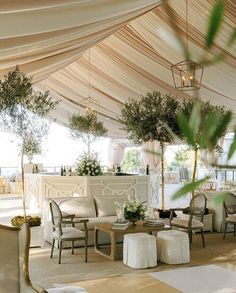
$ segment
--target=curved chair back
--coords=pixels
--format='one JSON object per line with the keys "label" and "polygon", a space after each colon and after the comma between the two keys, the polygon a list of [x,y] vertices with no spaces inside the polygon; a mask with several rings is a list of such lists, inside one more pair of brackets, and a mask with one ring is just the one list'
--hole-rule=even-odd
{"label": "curved chair back", "polygon": [[207,201],[207,200],[204,194],[202,193],[198,193],[200,194],[197,194],[191,199],[190,204],[190,215],[194,215],[202,217],[201,218],[201,222],[203,222],[203,219],[205,212]]}
{"label": "curved chair back", "polygon": [[226,215],[231,214],[236,214],[236,195],[232,193],[229,193],[225,199],[223,204]]}
{"label": "curved chair back", "polygon": [[59,237],[60,236],[62,235],[62,229],[61,225],[62,219],[62,214],[60,209],[57,203],[53,200],[51,200],[50,203],[50,208],[52,219],[53,231],[57,231]]}

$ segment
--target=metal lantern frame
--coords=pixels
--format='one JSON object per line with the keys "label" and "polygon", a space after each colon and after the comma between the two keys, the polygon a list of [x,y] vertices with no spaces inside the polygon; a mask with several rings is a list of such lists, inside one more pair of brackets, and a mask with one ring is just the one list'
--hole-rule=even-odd
{"label": "metal lantern frame", "polygon": [[199,64],[188,59],[185,60],[171,66],[172,75],[175,87],[175,88],[179,89],[183,91],[193,90],[197,90],[200,89],[201,85],[204,68],[203,66]]}

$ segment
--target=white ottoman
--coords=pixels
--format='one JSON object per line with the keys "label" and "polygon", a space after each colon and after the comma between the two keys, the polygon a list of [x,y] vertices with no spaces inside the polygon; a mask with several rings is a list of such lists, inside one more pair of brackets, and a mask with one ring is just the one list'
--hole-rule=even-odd
{"label": "white ottoman", "polygon": [[189,243],[189,239],[187,233],[176,230],[170,230],[168,231],[162,231],[158,232],[157,237],[157,242],[158,260],[164,263],[169,264],[179,264],[186,263],[190,262]]}
{"label": "white ottoman", "polygon": [[151,267],[155,267],[157,264],[157,256],[156,237],[145,233],[136,233],[134,234],[128,234],[124,235],[123,254],[123,263],[133,268],[138,269]]}

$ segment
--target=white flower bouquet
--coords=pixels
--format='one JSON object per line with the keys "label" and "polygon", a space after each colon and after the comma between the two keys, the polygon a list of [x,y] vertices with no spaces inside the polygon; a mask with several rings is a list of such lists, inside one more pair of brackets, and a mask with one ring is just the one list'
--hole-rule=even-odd
{"label": "white flower bouquet", "polygon": [[82,157],[78,162],[76,170],[77,170],[77,174],[80,176],[97,176],[102,175],[102,170],[100,164],[93,156],[85,154]]}
{"label": "white flower bouquet", "polygon": [[125,201],[123,205],[124,211],[124,215],[125,219],[131,221],[134,225],[136,221],[140,220],[144,220],[145,216],[145,213],[148,207],[144,206],[144,202],[141,202],[135,199],[131,199],[126,202]]}

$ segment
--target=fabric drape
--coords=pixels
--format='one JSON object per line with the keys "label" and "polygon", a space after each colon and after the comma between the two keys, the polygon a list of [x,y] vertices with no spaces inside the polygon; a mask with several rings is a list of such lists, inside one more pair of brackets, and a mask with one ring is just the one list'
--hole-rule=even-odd
{"label": "fabric drape", "polygon": [[108,159],[110,167],[115,167],[120,166],[123,160],[125,151],[125,148],[128,147],[132,146],[132,143],[126,140],[111,140],[110,142],[108,154]]}
{"label": "fabric drape", "polygon": [[157,6],[160,1],[150,0],[127,0],[123,1],[113,0],[51,0],[31,1],[25,0],[21,1],[14,0],[10,1],[0,1],[0,24],[1,28],[0,37],[0,78],[18,63],[24,72],[34,76],[34,81],[38,81],[44,79],[51,74],[78,59],[85,50],[98,43],[133,19]]}
{"label": "fabric drape", "polygon": [[[171,65],[185,59],[171,28],[168,17],[161,0],[156,1],[152,0],[61,0],[21,1],[13,0],[11,1],[0,1],[0,22],[2,29],[0,33],[0,78],[18,63],[23,71],[34,76],[35,87],[41,90],[49,89],[53,97],[61,101],[56,110],[50,114],[52,119],[64,125],[68,125],[68,117],[76,112],[83,112],[86,106],[82,101],[88,97],[90,88],[91,97],[97,101],[94,107],[98,111],[98,116],[109,130],[108,135],[114,138],[126,138],[126,134],[122,130],[119,122],[120,108],[128,98],[140,99],[141,95],[154,90],[158,90],[162,93],[169,93],[181,100],[196,94],[192,92],[183,92],[174,88],[171,71]],[[226,44],[232,29],[236,27],[235,5],[233,0],[226,2],[224,20],[209,57],[213,57],[220,53],[225,54],[225,59],[221,62],[205,68],[201,87],[199,94],[202,100],[208,100],[215,105],[221,104],[232,110],[236,114],[235,105],[236,43],[230,48],[226,48]],[[205,43],[205,37],[209,14],[215,2],[211,0],[189,0],[188,35],[189,48],[193,54],[194,58],[200,56]],[[175,13],[182,37],[186,39],[185,10],[185,0],[173,0],[169,2]],[[88,56],[88,47],[91,53],[90,63]]]}
{"label": "fabric drape", "polygon": [[142,151],[144,166],[149,165],[149,170],[150,168],[151,173],[160,173],[161,154],[161,152],[160,143],[157,141],[151,141],[144,143],[142,146]]}

